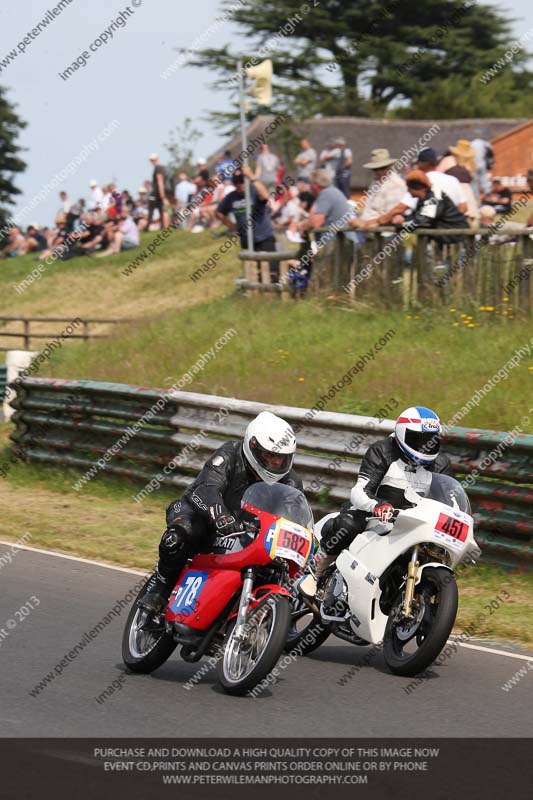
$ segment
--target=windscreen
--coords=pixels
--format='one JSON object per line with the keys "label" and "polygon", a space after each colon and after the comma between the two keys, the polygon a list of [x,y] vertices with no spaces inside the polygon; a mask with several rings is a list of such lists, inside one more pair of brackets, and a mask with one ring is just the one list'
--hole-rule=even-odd
{"label": "windscreen", "polygon": [[247,489],[242,499],[242,503],[246,502],[255,507],[279,517],[283,517],[291,521],[313,530],[313,514],[308,502],[301,490],[278,483],[271,485],[259,481]]}
{"label": "windscreen", "polygon": [[426,496],[432,499],[464,512],[471,514],[471,508],[469,500],[463,488],[459,482],[453,478],[449,476],[434,473],[428,494]]}

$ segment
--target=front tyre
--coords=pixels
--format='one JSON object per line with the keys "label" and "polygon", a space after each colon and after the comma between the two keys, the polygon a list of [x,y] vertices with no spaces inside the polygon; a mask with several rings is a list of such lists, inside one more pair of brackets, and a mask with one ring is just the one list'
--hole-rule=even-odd
{"label": "front tyre", "polygon": [[130,611],[125,625],[122,642],[122,656],[124,663],[128,669],[134,672],[147,674],[152,672],[163,664],[169,657],[177,646],[173,639],[166,633],[164,625],[164,611],[158,621],[151,618],[149,614],[138,606],[138,601],[145,593],[152,580],[152,575],[143,586]]}
{"label": "front tyre", "polygon": [[275,666],[283,650],[287,637],[290,621],[291,611],[288,599],[279,595],[273,595],[250,611],[246,619],[244,635],[240,638],[235,637],[235,628],[236,620],[232,621],[227,634],[223,657],[218,661],[217,668],[219,682],[226,692],[233,695],[244,695],[260,683],[263,679]]}
{"label": "front tyre", "polygon": [[458,594],[455,576],[448,569],[429,567],[424,570],[422,578],[415,591],[415,598],[417,605],[413,619],[407,620],[401,615],[402,595],[399,595],[389,616],[384,637],[384,657],[387,664],[394,674],[411,677],[419,673],[432,664],[443,648],[451,632],[456,618],[458,603]]}

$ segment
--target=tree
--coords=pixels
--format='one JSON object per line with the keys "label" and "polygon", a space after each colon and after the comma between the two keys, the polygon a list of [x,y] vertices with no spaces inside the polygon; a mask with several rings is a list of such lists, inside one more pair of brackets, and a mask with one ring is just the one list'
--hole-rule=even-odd
{"label": "tree", "polygon": [[[524,69],[528,56],[523,48],[505,63],[492,83],[506,85],[505,104],[491,85],[484,86],[479,78],[500,59],[514,42],[511,33],[511,22],[500,8],[462,0],[385,0],[383,4],[369,0],[312,0],[302,5],[301,0],[249,0],[244,7],[235,7],[234,0],[224,0],[223,6],[227,12],[233,7],[232,18],[250,43],[248,54],[241,54],[244,62],[253,65],[268,57],[274,60],[276,77],[274,113],[281,111],[297,118],[319,116],[418,116],[422,109],[436,108],[435,117],[452,116],[465,86],[468,97],[481,98],[478,104],[486,116],[502,116],[514,114],[523,92],[532,93],[532,75]],[[232,79],[238,55],[226,47],[195,52],[188,63],[217,72],[216,87],[232,94],[231,99],[236,101],[237,83]],[[227,110],[213,115],[214,122],[227,126],[235,120],[235,114]],[[472,117],[472,104],[468,101],[461,104],[469,109]]]}
{"label": "tree", "polygon": [[170,158],[167,162],[168,169],[173,172],[176,177],[181,170],[190,173],[194,169],[193,150],[194,144],[200,139],[202,135],[200,131],[192,127],[192,118],[186,117],[181,125],[177,125],[174,131],[170,131],[169,135],[170,139],[164,148],[169,152]]}
{"label": "tree", "polygon": [[16,196],[22,193],[15,185],[14,181],[16,174],[25,171],[26,165],[19,157],[20,147],[17,143],[19,132],[26,127],[26,123],[20,119],[14,110],[15,106],[9,102],[6,96],[6,90],[0,86],[0,240],[4,239],[10,213],[8,206],[14,204]]}

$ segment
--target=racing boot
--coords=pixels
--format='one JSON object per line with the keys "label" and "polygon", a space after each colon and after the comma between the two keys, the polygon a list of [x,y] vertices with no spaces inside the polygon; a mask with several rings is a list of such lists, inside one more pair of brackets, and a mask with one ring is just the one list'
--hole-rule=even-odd
{"label": "racing boot", "polygon": [[150,583],[146,592],[138,602],[139,606],[150,614],[156,616],[161,613],[167,604],[171,593],[176,581],[174,580],[169,580],[162,576],[158,569],[157,569]]}
{"label": "racing boot", "polygon": [[310,574],[306,575],[298,584],[298,592],[307,600],[314,600],[317,595],[317,590],[322,587],[323,579],[330,565],[336,561],[337,556],[324,554],[316,569],[316,579]]}
{"label": "racing boot", "polygon": [[166,606],[180,573],[188,560],[185,546],[187,531],[184,526],[175,523],[168,527],[163,536],[159,548],[159,560],[155,574],[139,604],[144,609],[153,615],[159,614]]}

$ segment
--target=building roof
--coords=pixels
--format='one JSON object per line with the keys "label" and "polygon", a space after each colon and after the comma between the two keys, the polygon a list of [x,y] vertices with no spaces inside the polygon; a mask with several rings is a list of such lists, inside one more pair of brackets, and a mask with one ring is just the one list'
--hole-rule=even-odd
{"label": "building roof", "polygon": [[507,138],[526,131],[528,127],[533,127],[533,120],[527,120],[527,121],[515,126],[510,129],[499,134],[492,139],[492,143],[498,143],[502,141]]}
{"label": "building roof", "polygon": [[[417,154],[416,148],[432,147],[440,154],[444,154],[448,148],[459,139],[471,140],[479,135],[490,141],[527,122],[524,118],[496,119],[399,120],[395,119],[374,119],[351,117],[331,117],[304,121],[299,127],[298,135],[306,136],[319,153],[331,138],[343,136],[353,153],[352,187],[366,187],[369,182],[369,172],[361,165],[369,160],[373,149],[380,148],[388,149],[392,157],[398,159],[405,153]],[[209,159],[209,167],[213,166],[221,157],[224,150],[229,149],[234,159],[242,150],[240,135],[234,137]],[[262,115],[254,120],[248,130],[248,139],[251,143],[254,138],[261,135],[275,117]],[[252,157],[257,157],[259,148],[257,147]],[[292,165],[287,165],[289,175]]]}

